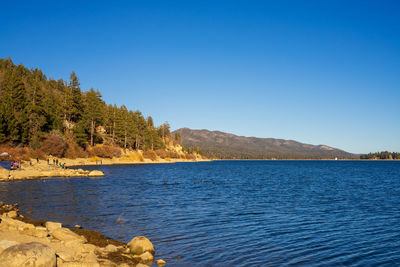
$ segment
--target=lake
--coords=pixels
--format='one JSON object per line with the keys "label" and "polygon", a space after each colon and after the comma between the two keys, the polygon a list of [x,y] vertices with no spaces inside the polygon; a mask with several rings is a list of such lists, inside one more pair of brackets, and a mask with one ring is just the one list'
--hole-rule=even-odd
{"label": "lake", "polygon": [[121,165],[88,167],[84,169],[100,169],[106,174],[103,178],[54,178],[0,183],[0,200],[8,203],[19,202],[21,212],[35,219],[43,219],[62,222],[67,226],[81,225],[85,228],[98,231],[110,237],[126,242],[138,235],[144,235],[152,241],[156,249],[156,259],[163,258],[169,266],[308,266],[312,265],[335,266],[343,265],[350,266],[397,265],[400,261],[400,162],[384,161],[215,161],[210,162],[139,165]]}

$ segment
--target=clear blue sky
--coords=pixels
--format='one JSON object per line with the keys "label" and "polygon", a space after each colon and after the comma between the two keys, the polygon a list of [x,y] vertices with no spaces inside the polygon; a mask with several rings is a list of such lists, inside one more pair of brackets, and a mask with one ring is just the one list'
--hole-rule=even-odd
{"label": "clear blue sky", "polygon": [[101,91],[107,103],[125,104],[130,109],[142,111],[146,116],[151,115],[158,124],[168,121],[173,129],[184,127],[225,131],[240,135],[291,139],[313,144],[325,144],[353,152],[366,152],[382,150],[400,151],[400,5],[398,1],[165,1],[44,1],[3,1],[1,2],[0,43],[0,57],[11,57],[15,64],[21,63],[30,68],[41,68],[48,77],[67,79],[73,70],[77,73],[84,91],[92,87]]}

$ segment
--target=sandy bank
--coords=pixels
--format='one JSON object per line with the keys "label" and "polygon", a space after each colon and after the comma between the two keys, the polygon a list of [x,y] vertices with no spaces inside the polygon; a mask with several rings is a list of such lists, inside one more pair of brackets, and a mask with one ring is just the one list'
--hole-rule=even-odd
{"label": "sandy bank", "polygon": [[[70,229],[63,227],[61,223],[54,222],[36,221],[19,214],[18,208],[18,204],[10,205],[0,203],[0,266],[59,266],[63,267],[74,266],[105,266],[114,267],[119,266],[123,267],[132,266],[152,266],[154,259],[154,248],[150,241],[144,237],[135,237],[127,244],[105,237],[99,233],[94,231],[79,229]],[[165,265],[165,261],[157,260],[158,265]]]}

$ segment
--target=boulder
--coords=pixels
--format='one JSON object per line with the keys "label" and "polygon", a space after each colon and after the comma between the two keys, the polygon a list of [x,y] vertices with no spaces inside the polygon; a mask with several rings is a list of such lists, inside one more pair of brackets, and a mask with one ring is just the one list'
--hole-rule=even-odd
{"label": "boulder", "polygon": [[97,257],[95,253],[93,252],[91,252],[89,253],[83,257],[84,258],[80,260],[83,262],[90,262],[97,263]]}
{"label": "boulder", "polygon": [[55,238],[62,241],[77,240],[82,242],[80,243],[84,243],[87,242],[86,238],[77,234],[73,232],[69,229],[65,228],[60,228],[51,232],[51,235]]}
{"label": "boulder", "polygon": [[18,242],[14,241],[4,240],[0,240],[0,253],[4,250],[8,248],[9,247],[19,244]]}
{"label": "boulder", "polygon": [[3,228],[16,231],[21,231],[26,232],[35,229],[35,226],[32,224],[25,223],[18,220],[15,220],[6,216],[2,215],[4,216],[1,216],[1,222],[0,227]]}
{"label": "boulder", "polygon": [[104,173],[102,171],[94,170],[92,171],[90,171],[88,175],[90,177],[95,177],[104,176]]}
{"label": "boulder", "polygon": [[[144,253],[139,256],[139,262],[144,263],[148,263],[153,261],[154,259],[153,253],[152,255],[151,253],[147,251],[147,252]],[[137,257],[136,255],[133,257]]]}
{"label": "boulder", "polygon": [[160,259],[156,261],[156,262],[158,266],[162,266],[166,265],[166,262],[164,260]]}
{"label": "boulder", "polygon": [[65,262],[59,257],[57,257],[56,267],[57,266],[58,267],[63,266],[61,265]]}
{"label": "boulder", "polygon": [[0,255],[0,266],[20,266],[45,267],[56,267],[56,256],[54,250],[48,246],[37,242],[30,242],[32,243],[27,243],[16,245],[9,247],[3,251]]}
{"label": "boulder", "polygon": [[62,259],[63,262],[74,261],[75,259],[75,255],[73,254],[69,251],[60,251],[56,253],[57,256],[61,259]]}
{"label": "boulder", "polygon": [[7,213],[8,218],[9,217],[12,218],[16,218],[18,215],[17,211],[13,210]]}
{"label": "boulder", "polygon": [[127,244],[132,254],[139,255],[143,254],[145,252],[149,252],[154,255],[155,251],[153,246],[149,239],[143,236],[138,236],[134,238]]}
{"label": "boulder", "polygon": [[64,241],[64,245],[69,248],[74,248],[80,251],[85,251],[86,247],[82,246],[84,245],[82,241],[83,240],[77,239],[72,239],[74,240],[70,240]]}
{"label": "boulder", "polygon": [[62,224],[58,222],[51,222],[49,221],[45,223],[45,225],[48,231],[51,232],[57,229],[58,229],[62,228]]}
{"label": "boulder", "polygon": [[36,237],[42,238],[47,237],[48,233],[47,228],[39,226],[36,226],[34,230],[34,234],[32,234]]}
{"label": "boulder", "polygon": [[105,249],[107,252],[114,252],[118,251],[118,248],[114,245],[110,244],[106,246]]}
{"label": "boulder", "polygon": [[82,249],[82,251],[90,253],[94,253],[98,247],[94,246],[96,245],[90,244],[83,244]]}

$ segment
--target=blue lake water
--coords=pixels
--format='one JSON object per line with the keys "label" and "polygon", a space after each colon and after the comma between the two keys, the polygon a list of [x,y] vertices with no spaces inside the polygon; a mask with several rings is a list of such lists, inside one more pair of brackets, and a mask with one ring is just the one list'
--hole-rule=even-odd
{"label": "blue lake water", "polygon": [[33,211],[29,216],[33,218],[60,221],[69,226],[80,224],[86,228],[99,231],[107,236],[127,242],[134,236],[144,235],[152,241],[156,249],[156,259],[163,258],[169,266],[316,266],[349,266],[400,265],[400,162],[316,161],[218,161],[212,162],[147,165],[123,165],[87,167],[104,171],[105,178],[58,178],[0,183],[0,200],[10,203],[19,201],[22,212]]}

